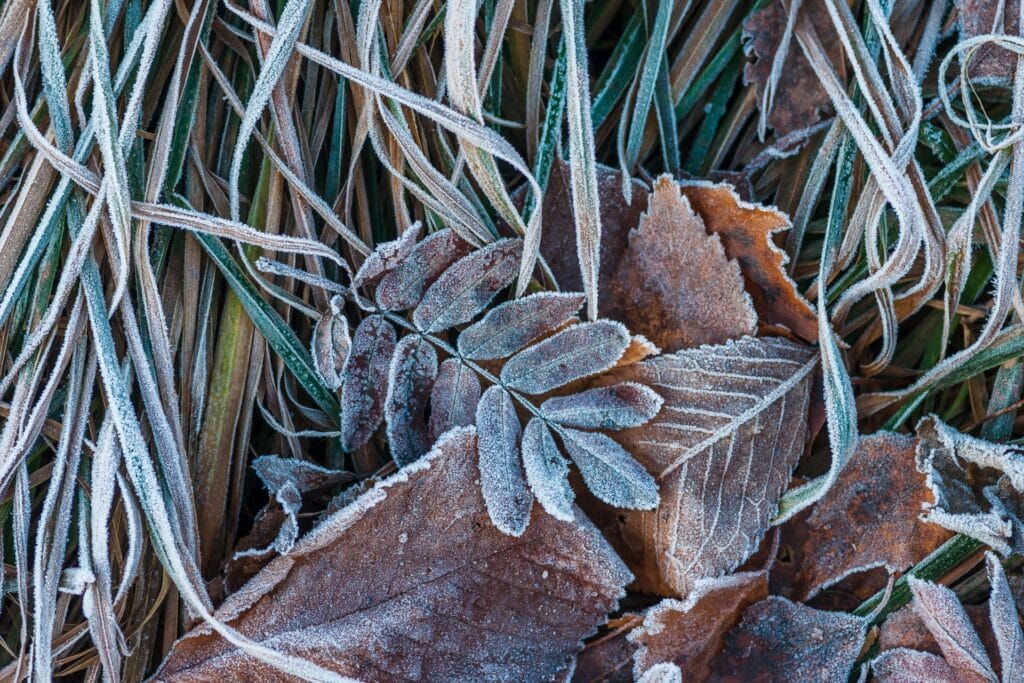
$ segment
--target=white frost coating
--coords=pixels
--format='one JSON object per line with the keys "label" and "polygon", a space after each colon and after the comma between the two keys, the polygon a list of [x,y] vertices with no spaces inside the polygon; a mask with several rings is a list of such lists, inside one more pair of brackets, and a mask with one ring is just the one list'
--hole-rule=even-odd
{"label": "white frost coating", "polygon": [[526,476],[521,463],[519,450],[520,425],[511,395],[499,386],[491,386],[482,396],[477,408],[478,449],[481,491],[490,517],[496,528],[508,535],[521,536],[528,526],[533,497],[527,486]]}
{"label": "white frost coating", "polygon": [[573,293],[541,292],[519,299],[503,303],[491,309],[483,318],[466,329],[459,335],[458,346],[460,353],[467,358],[474,360],[493,360],[506,357],[518,351],[544,333],[552,331],[571,318],[579,309],[585,299],[582,294]]}
{"label": "white frost coating", "polygon": [[648,510],[657,507],[659,503],[658,485],[653,477],[621,446],[606,434],[595,432],[585,432],[568,428],[560,428],[559,433],[568,452],[577,465],[588,488],[601,500],[615,507],[640,510]]}
{"label": "white frost coating", "polygon": [[956,594],[947,587],[910,577],[907,582],[912,591],[914,609],[938,643],[948,664],[964,672],[971,672],[989,681],[997,680],[980,639]]}
{"label": "white frost coating", "polygon": [[676,664],[669,662],[657,664],[646,671],[637,679],[637,683],[682,683],[682,673],[680,669]]}
{"label": "white frost coating", "polygon": [[575,496],[568,482],[569,465],[559,451],[551,433],[543,421],[537,418],[531,418],[524,432],[522,442],[522,458],[527,480],[533,494],[546,512],[557,519],[568,522],[574,521],[574,514],[572,504]]}
{"label": "white frost coating", "polygon": [[548,399],[539,407],[545,418],[568,426],[592,429],[622,429],[641,426],[655,417],[665,402],[652,388],[633,382],[624,383],[590,389],[579,393]]}
{"label": "white frost coating", "polygon": [[1021,628],[1015,599],[1011,591],[1001,561],[992,553],[987,551],[985,555],[988,578],[992,588],[989,599],[989,608],[990,620],[997,643],[1002,667],[1002,681],[1007,682],[1024,680],[1024,633]]}

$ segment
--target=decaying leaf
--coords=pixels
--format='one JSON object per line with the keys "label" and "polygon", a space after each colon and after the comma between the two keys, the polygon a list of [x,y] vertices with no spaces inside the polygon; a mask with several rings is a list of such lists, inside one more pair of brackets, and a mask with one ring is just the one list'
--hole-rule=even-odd
{"label": "decaying leaf", "polygon": [[528,524],[533,497],[529,490],[519,451],[520,425],[512,397],[507,391],[498,386],[492,386],[484,392],[478,406],[476,420],[478,432],[479,467],[482,494],[491,518],[498,529],[513,536],[520,536]]}
{"label": "decaying leaf", "polygon": [[1009,587],[1004,570],[997,557],[989,551],[986,555],[987,574],[992,588],[989,600],[989,616],[997,647],[1002,674],[999,678],[976,629],[956,594],[946,587],[910,577],[909,581],[913,596],[913,608],[937,643],[942,656],[905,648],[888,649],[872,662],[872,670],[879,681],[892,682],[927,680],[946,681],[1024,681],[1024,633],[1021,628],[1019,611]]}
{"label": "decaying leaf", "polygon": [[366,443],[383,419],[389,371],[397,337],[394,327],[380,315],[371,315],[364,319],[357,328],[353,337],[352,349],[345,367],[341,406],[341,440],[344,450],[351,451]]}
{"label": "decaying leaf", "polygon": [[404,258],[400,259],[397,266],[382,277],[375,290],[376,301],[384,310],[404,310],[417,305],[430,285],[457,260],[471,252],[471,247],[451,229],[444,229],[432,234],[417,244]]}
{"label": "decaying leaf", "polygon": [[351,342],[348,323],[342,311],[343,302],[340,297],[334,297],[331,302],[331,308],[315,324],[311,338],[311,354],[316,368],[326,385],[333,390],[340,388],[343,382],[344,370],[351,348]]}
{"label": "decaying leaf", "polygon": [[[360,680],[477,680],[484,678],[543,680],[566,668],[587,637],[615,607],[631,575],[594,527],[577,512],[573,525],[537,513],[522,538],[507,536],[490,527],[484,502],[476,485],[476,436],[472,427],[448,431],[430,454],[375,487],[306,535],[289,556],[277,558],[219,609],[217,616],[260,644],[316,661],[320,666]],[[232,647],[202,625],[178,641],[156,675],[158,681],[286,680],[279,672]]]}
{"label": "decaying leaf", "polygon": [[[490,302],[513,281],[523,247],[521,239],[503,239],[465,255],[465,244],[451,230],[443,230],[389,258],[376,288],[376,305],[354,292],[348,293],[359,307],[370,313],[357,330],[345,372],[342,400],[342,444],[348,451],[365,443],[384,419],[392,456],[399,466],[409,465],[428,450],[431,442],[453,427],[479,425],[481,444],[481,484],[494,524],[507,533],[520,536],[528,523],[534,494],[556,519],[572,520],[567,462],[560,451],[556,435],[601,500],[633,509],[650,509],[658,503],[657,486],[651,476],[610,436],[595,431],[639,426],[657,414],[662,401],[654,391],[635,382],[582,392],[579,382],[617,366],[628,351],[632,363],[658,350],[644,338],[631,335],[621,323],[604,319],[569,325],[584,299],[575,293],[541,293],[498,305],[483,315]],[[521,417],[530,414],[540,417],[521,446]],[[550,396],[550,391],[572,385],[570,397]],[[438,366],[438,350],[450,356]],[[412,308],[410,320],[396,312]],[[397,327],[405,333],[396,343]],[[455,326],[473,322],[461,332]]]}
{"label": "decaying leaf", "polygon": [[785,328],[808,342],[816,342],[818,338],[817,318],[809,303],[797,290],[786,269],[789,258],[775,242],[775,235],[791,228],[789,218],[779,210],[743,201],[730,185],[693,181],[681,183],[681,192],[688,200],[692,208],[702,219],[707,230],[721,239],[727,257],[738,262],[746,287],[761,323]]}
{"label": "decaying leaf", "polygon": [[[956,0],[955,4],[958,11],[960,36],[964,40],[987,34],[1004,34],[1010,36],[1019,36],[1020,7],[1012,2],[1005,3],[1000,10],[1000,3],[989,0]],[[977,85],[1007,85],[1012,83],[1016,64],[1016,54],[994,43],[981,47],[971,58],[968,72],[973,83]]]}
{"label": "decaying leaf", "polygon": [[507,239],[499,241],[473,252],[457,261],[432,284],[413,313],[413,321],[423,332],[436,332],[468,321],[484,310],[500,290],[508,286],[515,278],[522,253],[522,240]]}
{"label": "decaying leaf", "polygon": [[429,428],[430,440],[435,441],[446,431],[454,427],[474,425],[477,407],[481,394],[481,384],[474,372],[456,359],[448,358],[440,364],[436,380],[431,391]]}
{"label": "decaying leaf", "polygon": [[571,318],[580,308],[584,300],[583,295],[572,293],[539,293],[501,304],[492,309],[478,322],[469,327],[460,334],[458,341],[459,351],[463,356],[472,360],[492,360],[508,357],[539,337],[556,329]]}
{"label": "decaying leaf", "polygon": [[622,356],[630,342],[630,334],[620,323],[607,320],[599,320],[571,326],[513,356],[502,368],[501,379],[509,387],[530,394],[541,394],[578,380],[606,371],[615,365]]}
{"label": "decaying leaf", "polygon": [[858,450],[829,493],[816,505],[804,524],[807,532],[800,555],[802,562],[797,592],[805,598],[855,572],[881,566],[891,573],[901,572],[923,559],[953,534],[920,518],[922,504],[932,501],[924,477],[913,467],[916,440],[892,433],[880,433],[861,438]]}
{"label": "decaying leaf", "polygon": [[[796,41],[790,39],[781,63],[781,70],[776,69],[774,75],[778,80],[770,110],[767,114],[767,123],[774,131],[777,140],[791,137],[806,138],[806,131],[830,115],[833,110],[830,100]],[[744,50],[750,60],[744,68],[744,83],[754,85],[759,107],[764,104],[766,91],[773,78],[773,65],[780,47],[784,45],[784,35],[791,3],[773,0],[747,18],[743,25]],[[824,4],[824,0],[803,0],[801,11],[808,13],[822,43],[828,50],[833,64],[842,65],[842,48]]]}
{"label": "decaying leaf", "polygon": [[650,359],[611,373],[614,380],[636,381],[652,388],[666,401],[657,417],[646,425],[618,433],[620,442],[659,481],[662,503],[652,512],[601,515],[603,528],[637,575],[639,589],[669,596],[686,596],[699,579],[723,575],[738,566],[757,548],[805,446],[808,395],[817,356],[811,349],[785,339],[747,337],[718,346],[707,346]]}
{"label": "decaying leaf", "polygon": [[710,662],[724,647],[726,634],[736,626],[746,608],[768,597],[767,571],[737,573],[729,576],[698,581],[685,601],[666,599],[648,611],[641,627],[632,631],[628,639],[639,647],[634,657],[636,675],[661,663],[673,663],[679,667],[685,681],[703,681],[711,676]]}
{"label": "decaying leaf", "polygon": [[[917,426],[919,441],[917,456],[917,468],[925,474],[935,502],[927,507],[927,519],[950,530],[976,538],[1003,554],[1024,551],[1024,454],[1017,447],[992,443],[961,433],[932,416],[923,419]],[[975,494],[974,485],[982,485],[981,499]]]}
{"label": "decaying leaf", "polygon": [[774,595],[747,608],[738,627],[727,635],[725,649],[713,660],[711,667],[718,679],[735,681],[830,681],[845,683],[865,643],[866,621],[846,613],[824,612]]}
{"label": "decaying leaf", "polygon": [[438,370],[437,355],[431,344],[419,336],[409,335],[402,338],[396,345],[389,372],[385,405],[385,417],[389,444],[392,455],[399,466],[407,465],[426,453],[430,445],[426,419],[429,399]]}
{"label": "decaying leaf", "polygon": [[354,276],[353,281],[354,286],[360,286],[374,283],[393,269],[409,255],[417,243],[418,238],[422,230],[421,222],[415,222],[405,229],[396,240],[379,244],[375,250],[370,253]]}
{"label": "decaying leaf", "polygon": [[756,333],[757,317],[736,262],[726,258],[719,236],[707,233],[700,216],[693,211],[688,200],[680,194],[679,186],[669,175],[663,175],[656,182],[638,226],[629,232],[628,244],[607,290],[603,313],[625,323],[632,332],[643,334],[667,352],[708,344],[720,344],[730,339]]}

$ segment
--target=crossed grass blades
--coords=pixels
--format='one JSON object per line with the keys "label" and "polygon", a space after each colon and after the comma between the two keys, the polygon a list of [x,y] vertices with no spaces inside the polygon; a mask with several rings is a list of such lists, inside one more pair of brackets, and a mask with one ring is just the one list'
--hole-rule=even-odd
{"label": "crossed grass blades", "polygon": [[[453,427],[476,425],[478,431],[480,483],[491,521],[503,532],[519,537],[526,528],[534,499],[555,518],[571,522],[573,494],[567,478],[570,469],[554,435],[577,466],[586,485],[597,498],[615,507],[644,510],[656,507],[659,500],[656,480],[605,431],[639,427],[659,413],[663,399],[649,387],[633,381],[581,390],[583,380],[609,370],[622,360],[633,339],[623,324],[605,319],[581,322],[574,317],[585,301],[583,294],[540,292],[489,307],[492,301],[514,281],[522,255],[522,240],[505,238],[475,251],[451,229],[442,229],[417,242],[422,226],[414,224],[396,241],[380,245],[355,274],[351,288],[331,299],[331,310],[320,319],[313,333],[312,356],[327,385],[341,391],[341,444],[349,452],[364,445],[384,421],[392,457],[402,467],[422,457],[438,437]],[[347,320],[343,312],[346,300],[367,312],[350,338]],[[373,288],[372,300],[361,295],[358,288]],[[264,260],[262,268],[275,268]]]}

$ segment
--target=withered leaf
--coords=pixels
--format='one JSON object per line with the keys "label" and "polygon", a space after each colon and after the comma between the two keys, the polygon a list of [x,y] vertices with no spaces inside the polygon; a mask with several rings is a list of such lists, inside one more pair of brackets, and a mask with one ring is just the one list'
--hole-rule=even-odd
{"label": "withered leaf", "polygon": [[601,525],[638,576],[638,589],[668,596],[686,596],[700,578],[720,576],[739,566],[757,548],[804,448],[807,426],[807,403],[817,356],[813,350],[784,338],[744,338],[718,346],[707,346],[650,359],[616,371],[607,381],[635,381],[653,388],[666,401],[658,416],[644,426],[617,433],[620,441],[659,482],[662,504],[653,512],[616,514]]}
{"label": "withered leaf", "polygon": [[342,311],[343,303],[339,297],[334,297],[331,302],[331,308],[318,320],[313,329],[311,341],[311,353],[316,369],[330,389],[337,390],[343,383],[345,365],[351,350],[351,341],[348,322]]}
{"label": "withered leaf", "polygon": [[434,386],[431,391],[429,429],[431,441],[436,441],[444,432],[453,427],[474,425],[477,406],[481,395],[481,384],[474,371],[455,359],[449,358],[441,363]]}
{"label": "withered leaf", "polygon": [[595,496],[604,502],[615,507],[633,510],[651,510],[659,504],[659,490],[655,480],[624,448],[608,435],[598,432],[588,432],[562,427],[559,432],[566,449],[577,466],[584,481]]}
{"label": "withered leaf", "polygon": [[682,673],[678,666],[672,663],[662,663],[656,665],[646,671],[636,679],[638,683],[682,683],[683,680]]}
{"label": "withered leaf", "polygon": [[[566,668],[586,638],[616,606],[631,575],[593,526],[580,513],[571,525],[536,512],[528,530],[518,540],[491,528],[482,498],[476,485],[476,437],[472,427],[450,431],[427,456],[372,489],[302,538],[290,556],[277,558],[219,609],[216,616],[267,647],[309,659],[340,674],[367,681],[416,680],[445,681],[482,679],[545,680]],[[156,675],[159,681],[287,680],[282,674],[236,649],[202,625],[178,641]]]}
{"label": "withered leaf", "polygon": [[569,471],[568,463],[558,449],[550,430],[541,419],[532,417],[523,433],[522,446],[522,458],[527,480],[534,495],[545,511],[552,516],[563,521],[571,521],[573,514],[573,493],[567,479]]}
{"label": "withered leaf", "polygon": [[476,419],[477,423],[481,490],[491,519],[495,526],[504,533],[514,536],[521,536],[529,521],[533,498],[527,486],[526,476],[521,462],[519,450],[520,424],[511,395],[500,386],[492,386],[483,393],[478,405]]}
{"label": "withered leaf", "polygon": [[[927,506],[927,519],[947,529],[973,537],[1004,554],[1024,551],[1024,453],[1015,447],[988,442],[959,432],[932,415],[923,419],[917,426],[919,441],[916,457],[918,469],[925,474],[935,502]],[[972,487],[972,482],[986,484],[981,491],[985,500],[979,500]],[[969,477],[966,467],[977,468]]]}
{"label": "withered leaf", "polygon": [[745,609],[768,596],[767,572],[739,572],[730,576],[698,581],[685,601],[665,599],[647,612],[642,626],[630,633],[629,640],[639,646],[634,656],[635,670],[638,674],[664,662],[671,662],[679,667],[685,681],[700,681],[708,679],[712,673],[710,666],[712,660],[724,647],[726,634],[738,624]]}
{"label": "withered leaf", "polygon": [[[938,644],[943,657],[904,648],[888,650],[871,663],[876,677],[883,681],[925,680],[996,681],[1000,679],[971,619],[954,592],[944,586],[909,577],[908,581],[912,591],[914,609]],[[1024,679],[1024,633],[1021,629],[1018,610],[1001,564],[993,552],[986,554],[986,570],[992,589],[989,600],[989,615],[1002,669],[1001,681],[1008,682]]]}
{"label": "withered leaf", "polygon": [[728,259],[718,236],[708,234],[700,217],[695,213],[671,176],[663,175],[657,181],[648,201],[648,209],[640,218],[639,226],[629,232],[628,246],[607,289],[605,314],[626,324],[632,332],[643,334],[667,352],[707,344],[719,344],[736,337],[755,334],[757,327],[757,318],[750,297],[744,290],[743,278],[736,262]]}
{"label": "withered leaf", "polygon": [[517,239],[505,239],[492,243],[458,260],[439,277],[427,290],[413,314],[413,321],[420,330],[427,332],[436,332],[467,322],[484,310],[497,293],[511,283],[516,275],[522,252],[522,241]]}
{"label": "withered leaf", "polygon": [[[960,35],[961,41],[992,33],[1019,36],[1020,7],[1014,3],[1007,3],[1000,9],[1000,4],[991,0],[956,0],[955,4],[958,10]],[[1006,85],[1012,83],[1015,70],[1016,60],[1014,53],[999,45],[992,43],[980,47],[970,58],[969,74],[974,85]],[[995,23],[999,14],[1003,15],[1001,25]]]}
{"label": "withered leaf", "polygon": [[607,626],[609,630],[601,636],[588,642],[577,658],[571,679],[573,683],[631,683],[635,680],[633,674],[633,656],[637,646],[628,641],[629,633],[643,622],[642,616],[634,613],[628,613],[616,618],[610,619]]}
{"label": "withered leaf", "polygon": [[348,471],[327,469],[315,463],[296,459],[269,455],[256,458],[252,463],[252,468],[270,493],[275,493],[288,485],[293,486],[299,494],[304,494],[341,484],[355,481],[355,475]]}
{"label": "withered leaf", "polygon": [[341,403],[341,444],[346,451],[351,451],[366,443],[383,419],[389,371],[397,337],[394,327],[380,315],[371,315],[364,319],[356,329],[352,342],[352,348],[345,366]]}
{"label": "withered leaf", "polygon": [[396,240],[380,244],[367,257],[353,278],[353,286],[360,286],[374,283],[384,275],[398,266],[411,252],[416,244],[422,229],[421,223],[417,221],[406,228]]}
{"label": "withered leaf", "polygon": [[681,184],[681,191],[709,231],[720,237],[727,257],[737,261],[760,321],[769,325],[782,326],[809,342],[817,341],[818,330],[816,315],[808,302],[797,290],[795,284],[786,271],[789,256],[774,242],[774,235],[792,227],[786,214],[775,209],[743,201],[729,185],[690,181]]}
{"label": "withered leaf", "polygon": [[556,329],[571,318],[580,308],[585,298],[581,293],[551,293],[543,292],[501,304],[492,309],[479,321],[462,332],[458,339],[458,349],[463,356],[472,360],[491,360],[503,358],[511,355],[542,335]]}
{"label": "withered leaf", "polygon": [[727,635],[725,649],[712,661],[713,679],[725,681],[830,681],[841,683],[846,682],[864,644],[867,624],[864,620],[845,613],[821,611],[777,596],[772,596],[747,608],[738,627]]}
{"label": "withered leaf", "polygon": [[649,387],[632,382],[623,382],[609,386],[593,388],[579,393],[550,398],[541,404],[540,409],[545,419],[569,426],[591,429],[609,429],[618,430],[645,424],[656,416],[663,403],[662,398]]}
{"label": "withered leaf", "polygon": [[502,368],[501,379],[508,387],[530,394],[541,394],[580,379],[608,370],[620,359],[630,342],[629,332],[619,323],[608,320],[599,320],[571,326],[513,356]]}
{"label": "withered leaf", "polygon": [[426,413],[432,387],[438,371],[437,355],[432,345],[420,336],[408,335],[398,342],[392,360],[388,377],[385,413],[388,440],[394,460],[400,466],[405,466],[426,453],[430,445],[426,417]]}
{"label": "withered leaf", "polygon": [[805,523],[807,533],[800,555],[802,559],[798,593],[805,598],[856,571],[882,566],[892,573],[901,572],[922,560],[951,536],[949,531],[920,519],[922,504],[932,500],[924,478],[912,465],[916,443],[912,438],[892,433],[879,433],[860,438],[858,450],[829,492],[815,507]]}
{"label": "withered leaf", "polygon": [[381,279],[376,288],[375,297],[379,306],[386,310],[402,310],[410,308],[418,304],[429,286],[447,269],[460,258],[470,253],[472,247],[451,229],[444,229],[430,235],[416,245],[408,255],[400,264]]}
{"label": "withered leaf", "polygon": [[[796,40],[791,39],[767,122],[774,131],[777,140],[790,137],[804,139],[807,135],[801,134],[832,114],[831,100],[824,90]],[[764,100],[764,95],[772,73],[773,61],[781,45],[790,3],[774,0],[749,16],[743,24],[744,52],[750,59],[744,69],[744,84],[754,85],[759,109]],[[808,13],[822,43],[826,48],[833,64],[842,65],[843,52],[823,0],[803,0],[800,11]]]}

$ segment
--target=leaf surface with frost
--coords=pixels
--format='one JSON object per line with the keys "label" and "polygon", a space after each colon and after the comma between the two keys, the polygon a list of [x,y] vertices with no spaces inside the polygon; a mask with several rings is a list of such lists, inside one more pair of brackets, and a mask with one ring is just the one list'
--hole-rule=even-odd
{"label": "leaf surface with frost", "polygon": [[385,406],[385,417],[389,443],[393,457],[399,466],[405,466],[426,453],[430,445],[427,429],[426,414],[432,387],[438,371],[437,354],[429,342],[418,336],[408,335],[400,340],[396,346],[389,373]]}
{"label": "leaf surface with frost", "polygon": [[620,323],[607,320],[599,320],[571,326],[513,356],[502,368],[501,378],[509,387],[530,394],[541,394],[569,383],[610,369],[622,356],[630,342],[630,334]]}
{"label": "leaf surface with frost", "polygon": [[568,463],[558,449],[550,430],[543,420],[532,417],[523,433],[522,446],[522,457],[527,481],[533,494],[546,512],[557,519],[568,521],[572,520],[574,495],[568,481],[569,468]]}
{"label": "leaf surface with frost", "polygon": [[351,348],[351,340],[347,321],[341,309],[342,302],[338,296],[331,300],[331,307],[314,326],[311,338],[311,354],[317,370],[330,390],[336,390],[341,387],[344,377],[344,370]]}
{"label": "leaf surface with frost", "polygon": [[636,383],[625,382],[591,389],[579,393],[550,398],[541,404],[540,409],[545,418],[568,426],[592,429],[612,429],[616,430],[639,426],[646,423],[655,417],[663,404],[661,397],[650,388]]}
{"label": "leaf surface with frost", "polygon": [[[505,535],[492,528],[476,480],[476,435],[471,428],[450,431],[426,457],[386,480],[304,536],[289,556],[277,558],[219,608],[218,617],[264,645],[310,659],[341,674],[367,681],[406,679],[445,681],[479,679],[484,672],[514,680],[545,680],[564,668],[594,630],[616,606],[631,575],[594,527],[577,512],[574,525],[538,513],[520,539]],[[178,641],[155,677],[162,681],[222,681],[245,677],[258,680],[284,680],[278,672],[229,645],[202,625]]]}
{"label": "leaf surface with frost", "polygon": [[431,391],[429,429],[431,441],[436,441],[444,432],[453,427],[475,425],[475,414],[481,394],[481,384],[474,372],[456,359],[450,358],[442,362],[439,368],[436,380]]}
{"label": "leaf surface with frost", "polygon": [[519,444],[521,429],[514,402],[510,394],[499,386],[492,386],[484,392],[478,405],[476,419],[478,434],[479,462],[481,489],[492,522],[501,532],[520,537],[528,524],[533,497],[527,487],[526,476],[520,459]]}
{"label": "leaf surface with frost", "polygon": [[447,269],[460,258],[470,253],[470,245],[461,238],[451,229],[444,229],[430,235],[416,245],[406,257],[391,271],[382,277],[376,288],[375,297],[378,304],[385,310],[405,310],[418,304],[429,286]]}
{"label": "leaf surface with frost", "polygon": [[464,357],[474,360],[492,360],[510,356],[545,333],[553,331],[573,316],[582,305],[584,298],[582,294],[568,293],[548,293],[544,292],[501,304],[492,309],[479,321],[462,332],[458,340],[459,351]]}
{"label": "leaf surface with frost", "polygon": [[422,224],[417,222],[412,224],[395,240],[379,244],[375,250],[369,254],[353,278],[353,285],[359,286],[373,283],[377,281],[407,258],[417,243],[418,236],[422,231]]}
{"label": "leaf surface with frost", "polygon": [[743,279],[737,263],[728,259],[718,236],[707,233],[703,222],[680,193],[679,186],[669,175],[663,175],[656,182],[638,226],[629,232],[627,248],[608,287],[604,309],[605,314],[626,324],[632,332],[642,334],[668,352],[701,345],[723,343],[727,340],[756,333],[757,319],[750,297],[744,290]]}
{"label": "leaf surface with frost", "polygon": [[396,343],[396,333],[394,327],[381,316],[373,315],[364,319],[353,335],[352,348],[345,367],[341,406],[341,438],[343,449],[350,451],[366,443],[383,420],[389,370]]}
{"label": "leaf surface with frost", "polygon": [[757,548],[804,448],[807,430],[807,409],[811,380],[818,358],[813,350],[783,338],[744,338],[718,346],[707,346],[650,359],[612,372],[607,381],[635,381],[653,388],[665,401],[657,417],[643,426],[618,432],[617,438],[657,480],[662,501],[655,511],[608,514],[596,509],[593,514],[637,575],[640,589],[668,596],[686,596],[698,579],[722,575],[736,568]]}

